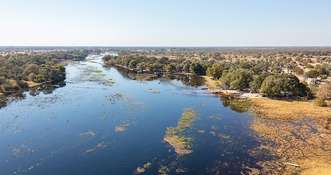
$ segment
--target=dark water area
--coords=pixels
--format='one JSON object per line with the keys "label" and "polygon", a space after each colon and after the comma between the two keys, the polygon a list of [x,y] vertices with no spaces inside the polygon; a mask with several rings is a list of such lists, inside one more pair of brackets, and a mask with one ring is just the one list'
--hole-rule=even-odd
{"label": "dark water area", "polygon": [[[0,109],[0,175],[20,174],[37,175],[70,175],[74,174],[87,175],[117,175],[138,174],[144,166],[142,174],[187,174],[192,175],[199,174],[234,174],[247,173],[247,167],[254,167],[256,161],[248,152],[259,144],[250,127],[252,119],[249,113],[232,111],[230,107],[225,107],[221,99],[205,90],[196,80],[189,78],[180,78],[189,81],[171,80],[163,78],[150,81],[133,80],[128,75],[113,68],[106,68],[102,65],[101,56],[89,56],[86,61],[70,63],[66,68],[67,76],[65,86],[53,89],[48,93],[32,94],[26,91],[24,98],[12,102]],[[193,140],[191,154],[179,156],[169,144],[163,141],[167,127],[175,127],[182,114],[187,109],[191,109],[197,113],[197,119],[187,133]]]}

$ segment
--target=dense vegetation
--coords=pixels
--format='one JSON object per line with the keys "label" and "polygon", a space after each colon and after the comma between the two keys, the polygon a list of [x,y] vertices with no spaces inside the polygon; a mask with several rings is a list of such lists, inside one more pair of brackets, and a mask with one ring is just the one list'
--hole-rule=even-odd
{"label": "dense vegetation", "polygon": [[[244,61],[240,60],[232,61],[209,59],[170,59],[166,57],[158,58],[136,54],[132,55],[106,56],[105,55],[104,60],[107,65],[113,66],[117,66],[131,70],[140,73],[169,74],[177,73],[181,74],[185,73],[189,73],[197,75],[207,75],[217,80],[221,80],[223,89],[240,90],[260,93],[269,97],[304,97],[309,98],[313,96],[309,88],[306,84],[300,82],[296,75],[289,73],[285,73],[282,68],[285,66],[285,62],[276,62],[272,60],[258,60]],[[327,70],[326,66],[316,66],[320,75],[329,73]]]}
{"label": "dense vegetation", "polygon": [[22,54],[13,54],[4,56],[0,56],[0,93],[5,94],[10,94],[20,92],[25,89],[32,85],[47,83],[59,83],[65,79],[65,68],[61,61],[68,60],[80,60],[84,59],[87,55],[87,51],[71,51],[69,52],[50,52],[44,53]]}
{"label": "dense vegetation", "polygon": [[170,59],[166,57],[159,58],[142,56],[138,55],[127,55],[129,56],[123,55],[125,56],[105,56],[104,59],[105,63],[108,65],[124,67],[131,70],[135,71],[139,73],[153,73],[157,74],[174,73],[192,73],[198,75],[203,75],[206,73],[207,65],[210,63],[207,61],[192,61],[184,59]]}

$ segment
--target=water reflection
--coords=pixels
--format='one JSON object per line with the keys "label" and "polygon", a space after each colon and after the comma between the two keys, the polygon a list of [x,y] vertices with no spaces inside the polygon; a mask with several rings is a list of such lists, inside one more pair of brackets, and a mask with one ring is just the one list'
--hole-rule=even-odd
{"label": "water reflection", "polygon": [[220,96],[220,99],[225,107],[229,107],[234,111],[241,113],[246,112],[248,112],[250,107],[250,101],[247,99],[240,99],[227,96]]}
{"label": "water reflection", "polygon": [[188,86],[195,87],[203,86],[205,81],[204,78],[199,76],[186,74],[169,75],[169,74],[162,75],[146,74],[139,74],[135,72],[124,69],[118,68],[116,68],[123,77],[133,80],[150,81],[158,79],[165,80],[177,80],[181,81],[184,85]]}
{"label": "water reflection", "polygon": [[12,102],[22,100],[26,98],[26,93],[27,93],[31,96],[37,96],[41,94],[52,94],[55,89],[65,87],[66,85],[65,81],[54,84],[42,84],[42,85],[23,90],[18,92],[6,95],[0,95],[0,108],[6,107],[6,106]]}

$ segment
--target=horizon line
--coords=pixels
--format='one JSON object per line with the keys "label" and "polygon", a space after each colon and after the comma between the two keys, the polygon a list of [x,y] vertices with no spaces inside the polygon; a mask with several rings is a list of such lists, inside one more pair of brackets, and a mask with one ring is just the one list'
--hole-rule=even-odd
{"label": "horizon line", "polygon": [[201,45],[199,46],[179,45],[172,45],[174,46],[168,45],[163,46],[161,45],[157,46],[141,45],[136,45],[138,46],[132,45],[83,45],[0,45],[0,48],[9,47],[69,47],[96,47],[115,48],[119,48],[123,47],[130,48],[264,48],[313,48],[313,47],[320,48],[326,48],[331,47],[331,45],[274,45],[276,46],[268,45],[258,45],[234,46],[210,46],[206,45],[206,46]]}

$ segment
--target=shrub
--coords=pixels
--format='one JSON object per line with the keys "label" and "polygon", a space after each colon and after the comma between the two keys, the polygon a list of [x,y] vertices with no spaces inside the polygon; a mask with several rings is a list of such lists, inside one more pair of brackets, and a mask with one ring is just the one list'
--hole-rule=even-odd
{"label": "shrub", "polygon": [[207,75],[214,78],[215,79],[219,79],[222,75],[222,69],[223,69],[221,65],[219,64],[214,64],[210,67],[208,67],[207,71]]}
{"label": "shrub", "polygon": [[330,99],[331,97],[331,83],[329,82],[325,84],[322,84],[319,88],[317,93],[317,97],[321,99]]}
{"label": "shrub", "polygon": [[325,99],[320,98],[316,98],[315,101],[315,105],[319,106],[320,107],[326,107],[327,105],[326,101],[325,100]]}

